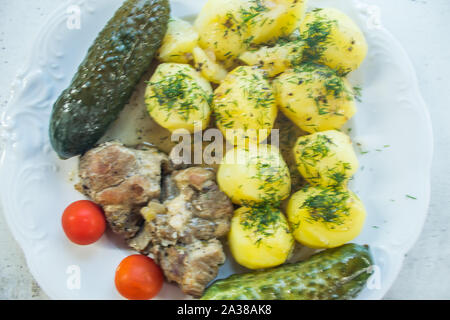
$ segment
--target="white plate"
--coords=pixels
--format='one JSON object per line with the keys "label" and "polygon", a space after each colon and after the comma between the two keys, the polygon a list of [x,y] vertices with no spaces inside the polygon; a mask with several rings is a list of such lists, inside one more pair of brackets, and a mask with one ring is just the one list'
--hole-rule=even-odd
{"label": "white plate", "polygon": [[[93,246],[81,247],[71,244],[66,238],[60,225],[61,213],[68,204],[83,197],[73,187],[69,174],[77,160],[59,161],[49,144],[48,125],[51,108],[57,97],[68,84],[95,37],[122,2],[121,0],[75,0],[67,2],[54,13],[45,25],[27,62],[13,85],[13,95],[1,118],[1,197],[7,222],[14,236],[24,251],[30,270],[42,288],[53,299],[115,299],[120,298],[114,287],[113,279],[116,265],[131,252],[121,245],[109,234]],[[363,101],[359,106],[359,112],[349,125],[352,137],[368,153],[360,155],[361,169],[350,186],[363,199],[368,211],[368,218],[363,232],[356,242],[370,245],[377,265],[376,272],[369,285],[360,295],[359,299],[380,299],[391,286],[399,271],[405,254],[416,241],[425,220],[429,202],[431,161],[433,141],[430,118],[418,88],[415,73],[405,52],[393,36],[380,25],[377,7],[367,5],[359,1],[340,0],[326,1],[314,0],[316,6],[334,6],[349,14],[360,26],[366,35],[370,48],[370,53],[361,69],[352,75],[352,79],[363,86]],[[181,1],[172,1],[174,14],[181,17],[196,14],[204,1]],[[67,28],[67,9],[70,4],[78,5],[81,10],[81,30]],[[159,298],[182,298],[183,294],[174,286],[166,284]],[[227,275],[230,265],[222,267],[220,277]],[[72,280],[80,270],[80,287]],[[409,199],[407,195],[414,196],[417,200]]]}

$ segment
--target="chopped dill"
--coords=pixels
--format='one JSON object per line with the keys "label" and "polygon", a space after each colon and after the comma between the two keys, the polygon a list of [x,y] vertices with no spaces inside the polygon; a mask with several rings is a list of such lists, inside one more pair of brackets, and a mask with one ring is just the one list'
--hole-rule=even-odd
{"label": "chopped dill", "polygon": [[[333,24],[336,24],[336,21],[331,21],[319,15],[317,15],[314,20],[306,25],[306,28],[301,35],[302,39],[306,42],[307,47],[304,53],[304,59],[307,61],[315,61],[319,60],[322,56],[326,49],[326,45],[329,40],[330,35],[332,30]],[[316,9],[312,12],[319,12],[323,9]]]}
{"label": "chopped dill", "polygon": [[[264,5],[262,0],[249,0],[250,7],[241,7],[239,11],[239,15],[235,16],[232,12],[229,12],[225,15],[226,19],[223,25],[226,27],[224,36],[226,37],[231,32],[237,33],[240,37],[247,33],[246,32],[249,26],[257,23],[257,17],[261,15],[261,14],[270,10],[267,6]],[[249,37],[246,41],[247,46],[251,44],[253,37]],[[269,19],[267,18],[261,22],[261,26],[267,23]]]}
{"label": "chopped dill", "polygon": [[353,89],[353,93],[355,100],[359,101],[357,102],[362,102],[362,88],[359,86],[354,86]]}
{"label": "chopped dill", "polygon": [[[262,2],[262,0],[252,0],[249,2],[253,5],[248,9],[241,8],[240,12],[242,21],[243,21],[243,24],[246,24],[250,22],[255,18],[261,14],[261,13],[269,11],[269,8],[265,6]],[[265,23],[264,20],[263,23]]]}
{"label": "chopped dill", "polygon": [[245,45],[249,46],[252,42],[254,40],[254,36],[250,36],[250,37],[246,39],[243,41]]}
{"label": "chopped dill", "polygon": [[[198,104],[200,100],[204,101],[211,105],[212,99],[212,95],[207,94],[195,81],[189,74],[186,74],[181,70],[176,73],[169,75],[165,75],[162,80],[155,82],[147,82],[152,87],[153,95],[148,98],[156,99],[159,105],[162,109],[167,111],[167,120],[174,112],[188,122],[191,110],[199,110]],[[154,105],[150,104],[150,108],[154,108]]]}
{"label": "chopped dill", "polygon": [[300,140],[298,144],[301,148],[298,152],[301,160],[305,166],[315,166],[319,160],[323,159],[330,154],[330,150],[329,146],[335,144],[332,140],[325,135],[317,135],[316,139],[312,140],[308,138]]}
{"label": "chopped dill", "polygon": [[279,206],[267,203],[263,203],[261,204],[253,205],[252,207],[248,207],[247,211],[242,215],[240,222],[244,229],[252,231],[257,238],[256,242],[255,244],[259,246],[264,239],[272,236],[282,228],[285,232],[290,232],[289,227],[284,219],[281,219],[281,213],[282,214],[278,208]]}
{"label": "chopped dill", "polygon": [[341,225],[343,222],[342,217],[348,215],[350,210],[347,205],[347,201],[350,197],[349,192],[344,189],[335,187],[328,187],[323,189],[320,193],[311,196],[306,199],[300,209],[307,209],[310,215],[309,221],[313,221],[317,222],[320,221],[329,224]]}
{"label": "chopped dill", "polygon": [[347,175],[345,173],[341,172],[332,172],[329,177],[333,180],[334,180],[336,185],[340,185],[347,179]]}
{"label": "chopped dill", "polygon": [[316,81],[321,81],[322,85],[322,88],[315,90],[308,88],[308,98],[314,101],[317,108],[317,113],[320,115],[326,115],[331,113],[337,116],[343,116],[343,114],[338,112],[333,106],[332,99],[344,99],[350,101],[356,98],[355,97],[353,90],[348,86],[342,77],[340,77],[336,71],[330,68],[313,63],[309,62],[294,67],[296,75],[289,79],[288,82],[299,85],[312,83]]}
{"label": "chopped dill", "polygon": [[[238,114],[242,114],[245,110],[237,100],[231,100],[227,95],[233,90],[239,90],[245,98],[245,102],[251,106],[251,109],[261,110],[261,111],[256,118],[257,123],[263,128],[270,128],[273,124],[267,121],[271,109],[275,103],[275,96],[272,88],[268,85],[267,81],[264,77],[263,73],[249,73],[245,67],[239,67],[234,72],[239,78],[240,87],[227,88],[223,93],[216,93],[216,98],[213,105],[214,113],[216,121],[221,124],[224,128],[231,129],[233,128]],[[245,121],[241,121],[241,126],[246,126]]]}
{"label": "chopped dill", "polygon": [[333,185],[335,186],[339,186],[343,184],[349,177],[349,175],[347,175],[347,171],[350,171],[352,168],[350,164],[349,163],[339,162],[336,167],[328,169],[328,177],[333,181],[334,181]]}
{"label": "chopped dill", "polygon": [[279,194],[279,190],[286,185],[286,181],[290,181],[290,173],[284,162],[277,158],[274,154],[263,156],[256,155],[249,163],[255,164],[257,174],[251,178],[261,182],[258,190],[264,191],[264,196],[261,200],[266,203],[278,203],[281,199]]}

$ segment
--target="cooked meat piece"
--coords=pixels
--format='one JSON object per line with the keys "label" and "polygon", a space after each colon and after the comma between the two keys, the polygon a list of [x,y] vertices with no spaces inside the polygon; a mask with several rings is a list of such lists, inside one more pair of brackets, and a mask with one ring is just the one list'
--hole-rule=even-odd
{"label": "cooked meat piece", "polygon": [[214,220],[217,224],[217,228],[215,231],[215,236],[220,237],[228,233],[230,226],[230,218],[233,211],[233,207],[230,200],[219,188],[214,182],[208,180],[202,187],[202,192],[195,195],[192,201],[194,216],[197,217],[208,220]]}
{"label": "cooked meat piece", "polygon": [[167,212],[163,222],[157,221],[159,233],[160,237],[171,243],[176,240],[185,243],[189,243],[197,239],[205,240],[222,237],[228,233],[230,226],[230,221],[233,211],[233,207],[231,201],[224,193],[220,191],[214,180],[215,176],[214,172],[205,168],[195,167],[175,172],[171,175],[170,181],[165,181],[165,185],[170,185],[171,190],[170,195],[164,202]]}
{"label": "cooked meat piece", "polygon": [[150,200],[159,198],[161,191],[161,181],[162,167],[167,167],[168,157],[154,148],[143,148],[139,150],[128,148],[117,142],[109,142],[89,151],[80,158],[79,172],[81,180],[81,188],[86,195],[103,207],[106,217],[114,232],[121,234],[127,239],[133,237],[139,230],[143,222],[142,218],[139,212],[140,208],[146,205]]}
{"label": "cooked meat piece", "polygon": [[141,228],[134,238],[128,240],[127,242],[130,247],[142,253],[147,254],[151,251],[149,247],[152,243],[152,239],[154,238],[154,233],[152,229],[149,224],[145,223]]}
{"label": "cooked meat piece", "polygon": [[181,191],[188,188],[194,188],[198,191],[201,191],[205,183],[210,181],[213,182],[215,178],[215,173],[211,170],[200,167],[192,167],[187,169],[179,171],[173,173],[172,176],[179,190]]}
{"label": "cooked meat piece", "polygon": [[[187,228],[188,232],[184,232],[182,235],[182,241],[186,243],[191,242],[196,239],[205,240],[211,239],[213,237],[220,237],[224,235],[228,232],[229,226],[227,222],[223,223],[218,223],[214,221],[193,217],[189,222]],[[222,231],[225,230],[225,232]]]}
{"label": "cooked meat piece", "polygon": [[134,237],[141,227],[143,223],[143,219],[138,210],[129,208],[130,207],[119,205],[109,205],[103,207],[108,223],[111,228],[113,232],[122,235],[126,239]]}
{"label": "cooked meat piece", "polygon": [[174,172],[163,180],[163,193],[161,198],[166,209],[165,214],[157,214],[150,224],[155,236],[153,240],[154,246],[150,251],[159,262],[167,278],[179,284],[183,292],[195,296],[200,296],[208,283],[216,277],[220,265],[224,263],[225,257],[221,243],[216,239],[227,234],[230,227],[230,222],[233,212],[233,206],[230,200],[218,187],[214,180],[215,176],[213,171],[198,167],[194,167]]}
{"label": "cooked meat piece", "polygon": [[169,281],[173,281],[179,284],[182,290],[187,294],[197,297],[201,296],[207,284],[217,276],[219,266],[225,262],[225,256],[220,242],[216,239],[212,239],[207,241],[196,241],[190,244],[174,246],[166,248],[160,251],[159,260],[165,275]]}
{"label": "cooked meat piece", "polygon": [[171,172],[168,157],[152,148],[130,149],[116,142],[104,144],[86,153],[80,160],[80,189],[94,201],[102,206],[109,224],[114,232],[123,235],[129,246],[142,253],[152,255],[161,266],[167,278],[179,284],[185,293],[195,296],[200,296],[208,283],[216,277],[219,267],[225,260],[222,244],[216,239],[228,233],[233,212],[233,206],[229,198],[220,191],[215,181],[215,173],[211,170],[197,167]]}

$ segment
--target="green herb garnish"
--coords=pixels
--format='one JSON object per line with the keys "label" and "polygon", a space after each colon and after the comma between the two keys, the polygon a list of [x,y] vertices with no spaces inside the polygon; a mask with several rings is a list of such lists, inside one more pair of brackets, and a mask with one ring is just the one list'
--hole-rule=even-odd
{"label": "green herb garnish", "polygon": [[307,209],[310,215],[309,221],[314,221],[316,222],[321,221],[327,224],[333,225],[331,224],[339,225],[343,224],[342,216],[348,216],[350,208],[347,205],[347,201],[350,197],[350,193],[344,189],[336,187],[327,187],[318,194],[308,197],[300,208],[303,209]]}

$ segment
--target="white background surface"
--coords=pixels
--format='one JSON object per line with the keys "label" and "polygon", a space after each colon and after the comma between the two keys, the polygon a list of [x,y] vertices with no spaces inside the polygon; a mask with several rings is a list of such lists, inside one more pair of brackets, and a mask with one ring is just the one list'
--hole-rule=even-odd
{"label": "white background surface", "polygon": [[[367,0],[366,1],[380,6],[383,24],[398,38],[409,54],[417,71],[422,92],[429,107],[433,122],[436,145],[432,179],[432,196],[429,216],[422,235],[415,247],[407,256],[403,269],[398,279],[386,298],[391,299],[450,299],[450,277],[447,272],[450,261],[450,237],[449,232],[450,216],[447,212],[450,202],[450,170],[448,163],[450,156],[450,129],[448,123],[450,119],[450,82],[446,76],[450,74],[450,43],[448,39],[450,31],[450,0]],[[0,0],[0,106],[4,106],[9,98],[9,89],[13,78],[27,56],[36,33],[54,7],[60,4],[62,0]],[[0,299],[40,299],[46,297],[33,280],[27,269],[22,252],[10,235],[2,215],[0,213]],[[405,228],[408,228],[408,221],[405,221]]]}

